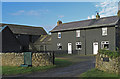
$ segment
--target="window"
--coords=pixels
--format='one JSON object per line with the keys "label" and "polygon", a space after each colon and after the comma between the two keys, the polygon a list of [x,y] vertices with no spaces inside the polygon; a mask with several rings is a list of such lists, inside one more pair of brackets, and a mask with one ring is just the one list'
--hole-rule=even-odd
{"label": "window", "polygon": [[20,36],[20,34],[17,35]]}
{"label": "window", "polygon": [[76,50],[81,50],[82,49],[81,42],[76,42]]}
{"label": "window", "polygon": [[16,38],[18,38],[18,35],[16,35]]}
{"label": "window", "polygon": [[58,32],[58,38],[61,38],[61,32]]}
{"label": "window", "polygon": [[22,50],[22,46],[20,46],[20,50]]}
{"label": "window", "polygon": [[59,48],[56,49],[61,50],[62,48],[62,44],[61,43],[57,43],[57,47]]}
{"label": "window", "polygon": [[102,36],[108,35],[107,34],[107,27],[103,28],[102,29]]}
{"label": "window", "polygon": [[19,38],[20,36],[20,34],[18,34],[17,33],[16,38]]}
{"label": "window", "polygon": [[102,41],[101,44],[101,49],[105,49],[109,50],[109,41]]}
{"label": "window", "polygon": [[76,30],[76,37],[80,37],[80,30]]}

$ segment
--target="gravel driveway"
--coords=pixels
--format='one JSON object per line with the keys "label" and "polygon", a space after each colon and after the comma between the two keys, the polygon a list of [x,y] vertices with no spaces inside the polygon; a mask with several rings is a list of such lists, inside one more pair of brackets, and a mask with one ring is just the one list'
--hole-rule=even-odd
{"label": "gravel driveway", "polygon": [[[84,61],[78,61],[74,64],[69,66],[60,68],[56,68],[50,69],[46,71],[41,71],[28,74],[21,75],[17,75],[13,77],[74,77],[80,76],[80,74],[89,70],[90,69],[95,67],[95,57],[93,56],[78,56],[73,59],[77,58],[75,59],[79,60],[86,60]],[[14,76],[10,76],[12,77]]]}

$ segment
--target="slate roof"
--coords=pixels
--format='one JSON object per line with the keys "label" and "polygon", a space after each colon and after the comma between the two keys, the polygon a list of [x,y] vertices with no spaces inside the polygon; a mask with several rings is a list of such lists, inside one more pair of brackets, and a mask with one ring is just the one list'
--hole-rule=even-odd
{"label": "slate roof", "polygon": [[46,35],[47,34],[45,30],[41,27],[36,27],[23,25],[10,24],[0,24],[0,27],[5,27],[3,26],[7,25],[14,34],[22,34],[35,35]]}
{"label": "slate roof", "polygon": [[98,27],[102,26],[106,26],[115,25],[119,19],[118,16],[109,16],[111,17],[106,17],[98,19],[92,19],[80,21],[65,23],[61,24],[58,26],[57,26],[52,30],[49,32],[53,32],[62,31],[71,30],[85,28]]}
{"label": "slate roof", "polygon": [[33,44],[36,45],[45,45],[48,44],[46,45],[50,44],[51,40],[51,35],[41,35],[41,37]]}

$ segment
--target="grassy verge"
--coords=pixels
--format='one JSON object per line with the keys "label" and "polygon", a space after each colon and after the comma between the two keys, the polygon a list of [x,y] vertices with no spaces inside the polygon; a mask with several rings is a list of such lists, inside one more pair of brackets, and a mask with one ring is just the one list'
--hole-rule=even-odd
{"label": "grassy verge", "polygon": [[3,66],[2,69],[2,74],[5,75],[11,75],[20,74],[33,72],[41,70],[45,70],[55,67],[53,66],[48,66],[34,67],[24,67],[10,66]]}
{"label": "grassy verge", "polygon": [[[109,77],[110,78],[110,77],[113,77],[115,78],[119,76],[117,74],[112,74],[97,69],[92,69],[80,75],[80,77],[82,77],[82,79],[93,79],[94,78],[94,79],[98,79],[98,77],[100,78],[100,77],[104,79],[105,78]],[[96,78],[97,77],[97,78]]]}
{"label": "grassy verge", "polygon": [[46,66],[32,67],[24,67],[10,66],[3,66],[2,69],[2,74],[5,75],[14,75],[18,74],[31,73],[33,72],[47,70],[53,68],[59,67],[63,67],[73,64],[69,61],[64,59],[55,59],[55,65],[50,66]]}
{"label": "grassy verge", "polygon": [[90,54],[85,55],[83,54],[77,55],[79,54],[55,54],[55,57],[68,57],[81,56],[94,56]]}
{"label": "grassy verge", "polygon": [[58,67],[65,67],[71,65],[73,63],[70,61],[65,59],[61,59],[57,58],[55,60],[55,66]]}
{"label": "grassy verge", "polygon": [[[76,63],[86,61],[91,60],[91,57],[95,57],[92,55],[65,55],[67,56],[62,55],[64,56],[59,56],[56,58],[68,60],[69,61],[73,63],[73,64]],[[82,58],[83,56],[84,58]],[[85,57],[86,57],[87,58],[85,58]]]}

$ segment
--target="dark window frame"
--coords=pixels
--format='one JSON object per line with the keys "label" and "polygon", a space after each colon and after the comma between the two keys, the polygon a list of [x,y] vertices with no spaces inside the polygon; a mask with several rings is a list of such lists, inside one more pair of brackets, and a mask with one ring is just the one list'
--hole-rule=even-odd
{"label": "dark window frame", "polygon": [[57,50],[62,50],[62,44],[61,43],[57,43]]}
{"label": "dark window frame", "polygon": [[[76,50],[82,50],[82,43],[80,42],[76,42]],[[79,45],[81,46],[78,46]],[[78,48],[79,47],[81,48]]]}
{"label": "dark window frame", "polygon": [[101,49],[104,49],[109,50],[109,46],[110,48],[109,44],[110,46],[109,41],[102,41],[101,44]]}

